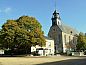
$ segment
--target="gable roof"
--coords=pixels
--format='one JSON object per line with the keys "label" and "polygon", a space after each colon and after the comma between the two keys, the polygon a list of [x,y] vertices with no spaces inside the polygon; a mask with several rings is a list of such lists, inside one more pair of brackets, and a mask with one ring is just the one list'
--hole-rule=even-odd
{"label": "gable roof", "polygon": [[75,29],[67,25],[62,23],[63,24],[57,26],[61,29],[62,33],[63,32],[74,35],[78,34],[78,31]]}

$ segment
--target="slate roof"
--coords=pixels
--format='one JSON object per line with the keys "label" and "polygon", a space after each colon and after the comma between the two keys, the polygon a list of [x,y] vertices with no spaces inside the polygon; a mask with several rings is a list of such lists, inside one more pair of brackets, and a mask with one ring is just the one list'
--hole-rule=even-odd
{"label": "slate roof", "polygon": [[61,29],[62,33],[63,32],[74,35],[78,34],[79,32],[75,29],[67,25],[62,23],[63,24],[57,26]]}

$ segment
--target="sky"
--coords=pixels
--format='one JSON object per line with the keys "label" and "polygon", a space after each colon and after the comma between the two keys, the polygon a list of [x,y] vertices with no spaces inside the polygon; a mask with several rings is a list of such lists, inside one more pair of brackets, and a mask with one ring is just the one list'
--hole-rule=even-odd
{"label": "sky", "polygon": [[[55,0],[0,0],[0,27],[7,21],[5,20],[12,19],[17,19],[21,16],[26,15],[34,17],[40,22],[42,26],[42,30],[43,30],[46,36],[47,36],[49,30],[52,22],[51,19],[53,11],[54,13],[55,7]],[[56,0],[56,9],[60,14],[60,15],[62,22],[76,29],[77,31],[85,33],[86,31],[86,0]]]}

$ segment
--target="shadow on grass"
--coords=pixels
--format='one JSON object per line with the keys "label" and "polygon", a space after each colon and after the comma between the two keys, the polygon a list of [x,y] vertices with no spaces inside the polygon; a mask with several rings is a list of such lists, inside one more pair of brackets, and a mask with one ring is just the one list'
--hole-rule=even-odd
{"label": "shadow on grass", "polygon": [[36,64],[39,65],[86,65],[86,58],[82,59],[72,59],[59,61],[51,62],[49,62],[41,64]]}
{"label": "shadow on grass", "polygon": [[26,57],[28,55],[0,55],[0,57]]}

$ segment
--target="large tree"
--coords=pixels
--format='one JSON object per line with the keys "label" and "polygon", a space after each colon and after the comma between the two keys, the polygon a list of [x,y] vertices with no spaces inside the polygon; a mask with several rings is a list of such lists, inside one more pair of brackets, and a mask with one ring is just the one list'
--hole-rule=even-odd
{"label": "large tree", "polygon": [[2,44],[2,47],[7,49],[8,48],[12,50],[16,48],[17,49],[31,50],[30,49],[30,47],[33,45],[37,45],[37,44],[42,46],[43,45],[45,44],[45,40],[43,34],[42,27],[40,23],[33,17],[25,16],[21,16],[19,19],[15,20],[7,20],[7,21],[2,27],[0,34],[0,40]]}
{"label": "large tree", "polygon": [[77,37],[78,38],[77,41],[77,50],[85,50],[86,48],[86,37],[81,31]]}

